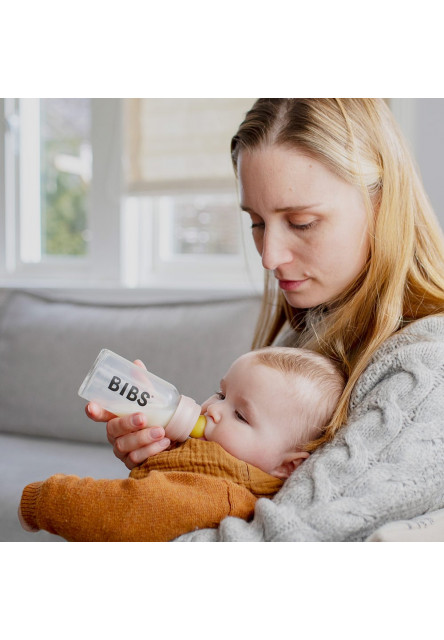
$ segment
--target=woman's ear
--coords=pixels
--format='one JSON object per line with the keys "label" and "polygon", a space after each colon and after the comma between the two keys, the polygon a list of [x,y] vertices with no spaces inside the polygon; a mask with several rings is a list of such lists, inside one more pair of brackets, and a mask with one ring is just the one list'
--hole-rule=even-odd
{"label": "woman's ear", "polygon": [[300,451],[298,452],[291,452],[284,458],[283,462],[279,465],[272,471],[269,473],[274,476],[281,479],[287,479],[292,473],[304,460],[308,458],[310,454],[305,451]]}

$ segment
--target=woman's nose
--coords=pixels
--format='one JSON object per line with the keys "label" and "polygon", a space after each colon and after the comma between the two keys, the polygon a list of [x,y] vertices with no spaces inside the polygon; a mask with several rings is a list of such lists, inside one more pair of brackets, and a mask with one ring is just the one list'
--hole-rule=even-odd
{"label": "woman's nose", "polygon": [[271,233],[266,231],[264,235],[261,254],[263,267],[268,270],[273,271],[282,265],[290,263],[293,259],[293,255],[287,244],[287,240],[276,233]]}

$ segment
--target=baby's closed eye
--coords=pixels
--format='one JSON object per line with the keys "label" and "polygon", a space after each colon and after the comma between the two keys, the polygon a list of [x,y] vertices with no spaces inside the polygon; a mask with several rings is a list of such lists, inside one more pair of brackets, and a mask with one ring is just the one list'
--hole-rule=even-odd
{"label": "baby's closed eye", "polygon": [[243,422],[248,423],[248,422],[244,417],[239,411],[235,410],[235,414],[238,419]]}

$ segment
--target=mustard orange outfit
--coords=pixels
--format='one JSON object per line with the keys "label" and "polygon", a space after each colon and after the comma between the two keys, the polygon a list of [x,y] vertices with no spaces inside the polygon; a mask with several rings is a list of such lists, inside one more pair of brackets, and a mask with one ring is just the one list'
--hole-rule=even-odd
{"label": "mustard orange outfit", "polygon": [[45,530],[71,541],[169,541],[184,533],[203,528],[216,528],[225,516],[234,516],[247,520],[252,518],[256,501],[261,497],[271,498],[282,485],[282,481],[261,470],[230,455],[216,443],[189,438],[185,443],[172,450],[157,454],[132,470],[129,478],[116,480],[85,478],[57,474],[42,482],[33,483],[25,487],[21,501],[21,512],[26,522],[32,527]]}

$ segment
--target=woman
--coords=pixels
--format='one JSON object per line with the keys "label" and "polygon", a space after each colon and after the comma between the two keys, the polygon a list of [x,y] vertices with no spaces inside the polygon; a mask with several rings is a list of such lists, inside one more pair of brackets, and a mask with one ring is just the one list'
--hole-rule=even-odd
{"label": "woman", "polygon": [[[253,347],[273,344],[310,347],[338,361],[348,382],[334,416],[322,437],[310,444],[311,458],[292,474],[274,500],[258,500],[252,523],[232,518],[225,519],[217,530],[203,530],[184,535],[181,540],[247,541],[362,540],[387,521],[410,518],[444,506],[444,248],[443,237],[398,127],[382,99],[260,99],[254,104],[232,141],[232,159],[239,182],[241,206],[251,217],[253,237],[267,275],[264,299]],[[93,420],[108,421],[107,432],[116,454],[129,468],[169,445],[162,432],[143,428],[138,415],[118,419],[92,405],[86,410]]]}

